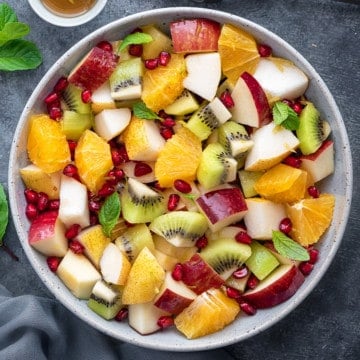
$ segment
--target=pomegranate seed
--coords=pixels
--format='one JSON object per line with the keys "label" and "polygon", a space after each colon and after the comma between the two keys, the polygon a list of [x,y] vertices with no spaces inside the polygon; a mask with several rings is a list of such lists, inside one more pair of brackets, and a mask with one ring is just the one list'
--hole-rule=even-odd
{"label": "pomegranate seed", "polygon": [[208,240],[206,236],[204,235],[202,236],[198,239],[197,240],[195,244],[195,246],[199,249],[204,249],[208,244]]}
{"label": "pomegranate seed", "polygon": [[83,103],[89,103],[91,102],[92,92],[89,90],[83,90],[81,94],[81,98]]}
{"label": "pomegranate seed", "polygon": [[247,266],[243,265],[243,266],[239,268],[232,273],[232,276],[236,279],[241,279],[247,276],[249,272]]}
{"label": "pomegranate seed", "polygon": [[157,58],[153,58],[155,59],[149,59],[145,60],[144,64],[145,64],[146,69],[151,70],[153,70],[158,67],[159,63],[159,59]]}
{"label": "pomegranate seed", "polygon": [[60,200],[58,199],[51,199],[53,200],[49,200],[48,206],[49,210],[58,210],[60,205]]}
{"label": "pomegranate seed", "polygon": [[88,206],[89,210],[93,212],[97,212],[99,211],[101,207],[101,203],[100,201],[93,198],[90,198],[88,202]]}
{"label": "pomegranate seed", "polygon": [[69,177],[75,178],[78,179],[78,171],[77,167],[73,164],[69,164],[65,166],[63,170],[63,174]]}
{"label": "pomegranate seed", "polygon": [[128,48],[128,53],[133,56],[137,57],[141,57],[143,52],[143,46],[140,44],[131,44]]}
{"label": "pomegranate seed", "polygon": [[292,109],[298,114],[300,114],[301,113],[303,108],[300,102],[297,102],[292,105]]}
{"label": "pomegranate seed", "polygon": [[48,95],[47,96],[44,101],[45,101],[46,104],[53,104],[55,102],[59,101],[59,97],[58,93],[54,92],[53,92]]}
{"label": "pomegranate seed", "polygon": [[101,41],[95,46],[99,48],[100,48],[105,51],[111,52],[113,51],[113,47],[111,43],[107,41]]}
{"label": "pomegranate seed", "polygon": [[117,168],[113,168],[113,169],[109,171],[108,175],[109,177],[113,177],[116,181],[122,180],[125,176],[125,174],[124,170]]}
{"label": "pomegranate seed", "polygon": [[69,240],[74,239],[79,233],[81,229],[81,226],[78,224],[73,224],[67,229],[65,233],[65,237]]}
{"label": "pomegranate seed", "polygon": [[170,139],[173,135],[174,134],[172,129],[168,127],[161,127],[160,132],[160,133],[165,140],[166,140]]}
{"label": "pomegranate seed", "polygon": [[312,271],[314,266],[314,264],[313,264],[308,261],[307,262],[303,262],[299,264],[299,269],[302,273],[305,276],[309,275]]}
{"label": "pomegranate seed", "polygon": [[97,225],[99,222],[98,217],[96,213],[91,213],[90,216],[90,225]]}
{"label": "pomegranate seed", "polygon": [[157,324],[158,326],[163,329],[166,328],[173,326],[174,322],[174,319],[170,316],[162,316],[158,319]]}
{"label": "pomegranate seed", "polygon": [[117,321],[121,322],[122,321],[128,318],[128,309],[124,307],[125,308],[120,309],[118,313],[116,315],[114,319]]}
{"label": "pomegranate seed", "polygon": [[27,203],[36,204],[38,200],[38,193],[35,191],[31,189],[28,188],[24,190],[25,200],[26,198]]}
{"label": "pomegranate seed", "polygon": [[52,272],[56,272],[60,263],[60,258],[53,256],[48,256],[46,260],[49,268]]}
{"label": "pomegranate seed", "polygon": [[68,85],[68,81],[66,77],[61,77],[57,82],[54,87],[54,91],[58,93],[60,93],[64,91],[67,87]]}
{"label": "pomegranate seed", "polygon": [[49,111],[49,117],[54,120],[59,121],[62,116],[62,112],[61,108],[54,106],[55,107],[51,107]]}
{"label": "pomegranate seed", "polygon": [[279,226],[279,230],[285,234],[289,234],[291,232],[292,228],[292,223],[290,219],[286,217],[281,220]]}
{"label": "pomegranate seed", "polygon": [[193,190],[192,189],[191,185],[187,182],[183,180],[179,179],[178,179],[174,181],[174,186],[176,190],[182,193],[188,194],[189,193]]}
{"label": "pomegranate seed", "polygon": [[260,56],[263,57],[269,57],[272,53],[272,48],[269,46],[265,44],[260,44],[258,47],[258,51]]}
{"label": "pomegranate seed", "polygon": [[177,194],[173,193],[169,196],[168,200],[167,209],[170,211],[172,211],[176,209],[178,205],[180,200],[180,196]]}
{"label": "pomegranate seed", "polygon": [[291,166],[295,168],[300,168],[302,161],[301,159],[295,156],[291,155],[284,159],[283,163],[287,165]]}
{"label": "pomegranate seed", "polygon": [[115,190],[114,186],[106,182],[98,192],[98,195],[102,197],[106,197],[114,193],[115,191]]}
{"label": "pomegranate seed", "polygon": [[247,282],[247,288],[252,289],[253,289],[258,285],[259,281],[256,277],[255,275],[251,274]]}
{"label": "pomegranate seed", "polygon": [[121,165],[121,164],[129,161],[128,155],[126,150],[125,146],[122,146],[118,148],[111,148],[111,153],[113,164],[116,166]]}
{"label": "pomegranate seed", "polygon": [[52,110],[52,108],[56,108],[61,109],[61,104],[60,100],[57,100],[49,104],[47,104],[47,110],[49,114]]}
{"label": "pomegranate seed", "polygon": [[37,217],[38,213],[37,205],[29,203],[31,204],[27,204],[25,209],[25,213],[27,217],[30,221],[34,220]]}
{"label": "pomegranate seed", "polygon": [[174,120],[171,116],[167,116],[162,122],[162,125],[166,127],[167,128],[172,128],[176,123],[175,118]]}
{"label": "pomegranate seed", "polygon": [[248,234],[246,231],[240,231],[240,232],[236,234],[235,239],[237,242],[245,244],[250,244],[252,243],[252,239]]}
{"label": "pomegranate seed", "polygon": [[255,315],[257,311],[255,307],[247,302],[241,300],[239,305],[241,310],[248,315]]}
{"label": "pomegranate seed", "polygon": [[319,189],[315,186],[309,186],[307,190],[309,195],[314,198],[319,198],[320,194],[320,193]]}
{"label": "pomegranate seed", "polygon": [[183,268],[181,263],[177,263],[174,267],[171,274],[173,279],[177,281],[178,281],[182,280],[183,274]]}
{"label": "pomegranate seed", "polygon": [[147,164],[142,162],[137,162],[135,165],[134,171],[134,175],[137,177],[143,176],[152,172],[153,171],[150,165]]}
{"label": "pomegranate seed", "polygon": [[313,248],[312,248],[308,250],[309,256],[310,256],[309,263],[314,264],[316,263],[318,259],[319,251],[317,249]]}
{"label": "pomegranate seed", "polygon": [[163,109],[158,112],[158,116],[164,119],[169,116]]}
{"label": "pomegranate seed", "polygon": [[227,108],[231,108],[235,106],[234,101],[231,95],[229,90],[224,90],[220,96],[220,99],[225,106]]}
{"label": "pomegranate seed", "polygon": [[43,211],[47,208],[49,200],[49,198],[47,194],[43,192],[39,192],[38,195],[37,207],[39,211]]}
{"label": "pomegranate seed", "polygon": [[226,287],[226,293],[229,298],[236,299],[240,298],[241,294],[240,291],[232,287]]}
{"label": "pomegranate seed", "polygon": [[76,254],[82,254],[84,251],[85,250],[84,247],[79,241],[75,240],[71,240],[69,243],[69,248]]}
{"label": "pomegranate seed", "polygon": [[73,140],[67,140],[71,156],[71,159],[74,160],[76,145],[77,147],[77,142]]}
{"label": "pomegranate seed", "polygon": [[169,52],[165,51],[161,51],[159,55],[159,64],[162,66],[167,66],[171,59],[171,54]]}

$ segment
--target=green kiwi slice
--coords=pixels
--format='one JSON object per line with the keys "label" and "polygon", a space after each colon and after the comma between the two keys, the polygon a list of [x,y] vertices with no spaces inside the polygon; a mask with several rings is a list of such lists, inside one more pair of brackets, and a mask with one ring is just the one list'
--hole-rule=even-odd
{"label": "green kiwi slice", "polygon": [[164,110],[167,114],[172,115],[179,116],[189,114],[195,111],[199,108],[199,105],[195,97],[189,90],[185,89],[184,90],[181,94],[175,101],[175,102],[166,107]]}
{"label": "green kiwi slice", "polygon": [[77,141],[85,130],[90,129],[93,125],[93,115],[90,113],[79,113],[75,111],[65,110],[61,119],[60,122],[63,132],[67,139]]}
{"label": "green kiwi slice", "polygon": [[176,211],[174,212],[169,212],[154,219],[149,226],[150,230],[156,234],[162,236],[170,243],[176,246],[183,247],[191,247],[195,245],[196,240],[204,234],[208,227],[207,221],[204,215],[197,212],[189,211]]}
{"label": "green kiwi slice", "polygon": [[72,111],[82,114],[89,114],[92,112],[90,103],[85,103],[82,101],[82,97],[81,95],[83,90],[73,84],[69,83],[67,87],[65,89],[62,94],[62,98],[66,109]]}

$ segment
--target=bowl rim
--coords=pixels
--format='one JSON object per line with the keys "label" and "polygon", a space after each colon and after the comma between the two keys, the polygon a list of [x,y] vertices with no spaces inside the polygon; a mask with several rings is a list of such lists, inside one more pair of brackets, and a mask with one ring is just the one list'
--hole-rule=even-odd
{"label": "bowl rim", "polygon": [[[344,123],[335,101],[326,85],[320,76],[307,60],[288,43],[271,31],[256,23],[240,16],[218,10],[192,7],[169,7],[149,10],[133,14],[106,24],[89,34],[64,53],[45,74],[26,103],[15,131],[10,153],[8,186],[9,190],[10,207],[15,227],[20,241],[29,261],[37,274],[56,299],[82,320],[86,322],[96,329],[114,338],[139,346],[157,350],[182,352],[208,350],[234,344],[262,332],[282,319],[297,307],[309,294],[319,282],[326,272],[332,261],[340,245],[350,213],[353,183],[352,162],[349,142]],[[344,210],[341,214],[342,218],[328,252],[320,267],[309,276],[307,280],[293,297],[284,303],[277,306],[275,312],[264,321],[245,332],[241,333],[231,332],[232,336],[225,338],[218,333],[194,340],[189,340],[177,334],[177,341],[171,342],[165,341],[165,336],[158,341],[153,341],[152,335],[145,336],[134,334],[127,336],[117,333],[93,318],[81,309],[72,308],[78,300],[72,299],[56,285],[55,276],[46,269],[42,268],[33,251],[27,243],[26,230],[22,222],[18,207],[15,183],[12,179],[19,177],[15,164],[17,159],[17,141],[20,137],[22,129],[27,122],[27,118],[41,91],[56,74],[62,64],[75,53],[82,49],[81,54],[105,33],[109,32],[114,28],[118,29],[142,19],[156,17],[161,20],[167,16],[174,18],[185,17],[205,17],[214,18],[222,23],[229,22],[240,24],[251,32],[256,32],[270,38],[276,42],[284,49],[291,59],[297,59],[316,83],[321,87],[322,94],[330,105],[335,122],[339,125],[340,131],[337,136],[342,144],[349,151],[343,151],[347,175],[344,187]],[[271,311],[273,308],[265,311]]]}

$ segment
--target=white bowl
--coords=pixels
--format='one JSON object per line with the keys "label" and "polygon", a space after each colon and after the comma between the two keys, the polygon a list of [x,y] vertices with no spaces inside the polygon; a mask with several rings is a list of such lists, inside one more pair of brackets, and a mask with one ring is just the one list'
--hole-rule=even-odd
{"label": "white bowl", "polygon": [[[296,308],[313,289],[327,270],[341,242],[349,214],[352,192],[352,167],[351,154],[348,139],[342,118],[335,102],[324,82],[308,62],[293,48],[278,36],[258,25],[243,18],[216,10],[196,8],[179,7],[152,10],[129,16],[109,24],[87,36],[62,56],[47,73],[40,82],[29,99],[18,124],[11,149],[9,169],[9,192],[11,211],[21,244],[29,260],[40,278],[59,301],[77,316],[98,330],[115,338],[140,346],[159,350],[178,351],[195,351],[212,349],[232,344],[253,336],[273,325]],[[27,240],[27,234],[29,223],[24,215],[25,201],[23,194],[24,187],[19,175],[19,169],[27,164],[26,143],[28,128],[28,118],[30,114],[44,111],[43,99],[56,82],[59,77],[69,72],[87,51],[99,41],[104,39],[113,40],[121,38],[136,27],[155,22],[164,28],[172,19],[202,17],[210,18],[222,23],[230,23],[243,28],[252,33],[259,42],[270,45],[275,55],[290,59],[306,73],[311,81],[306,96],[315,103],[324,118],[329,121],[332,129],[332,136],[335,141],[335,173],[324,181],[321,190],[333,193],[337,197],[332,224],[319,244],[321,256],[312,273],[307,277],[305,282],[294,296],[286,302],[267,310],[258,311],[255,316],[242,316],[229,326],[217,333],[194,340],[188,340],[172,329],[145,336],[140,335],[125,323],[104,320],[88,309],[86,303],[75,298],[55,275],[49,271],[44,257],[30,247]]]}
{"label": "white bowl", "polygon": [[103,9],[107,2],[107,0],[97,0],[93,7],[86,12],[80,15],[72,17],[59,16],[52,12],[39,0],[28,0],[30,5],[36,14],[44,20],[54,25],[62,27],[71,27],[80,25],[88,22],[98,15]]}

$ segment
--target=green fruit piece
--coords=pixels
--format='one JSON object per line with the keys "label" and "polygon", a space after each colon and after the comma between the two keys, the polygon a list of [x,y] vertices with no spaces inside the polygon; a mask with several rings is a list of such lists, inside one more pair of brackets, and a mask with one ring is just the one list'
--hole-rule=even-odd
{"label": "green fruit piece", "polygon": [[160,215],[166,212],[166,205],[164,196],[146,185],[133,178],[129,178],[125,188],[121,193],[122,214],[124,219],[132,224],[145,223],[150,222]]}
{"label": "green fruit piece", "polygon": [[82,100],[82,94],[83,90],[80,88],[76,86],[71,83],[70,82],[63,92],[62,95],[63,102],[65,103],[65,109],[73,111],[82,114],[90,114],[91,112],[91,104],[89,103],[84,103]]}
{"label": "green fruit piece", "polygon": [[279,261],[277,259],[267,248],[256,241],[253,241],[250,245],[252,251],[251,256],[247,259],[246,264],[250,271],[260,280],[262,280],[268,276],[276,267],[280,265]]}
{"label": "green fruit piece", "polygon": [[180,116],[184,115],[189,114],[195,111],[199,108],[199,104],[195,98],[194,95],[192,95],[190,91],[186,89],[184,89],[184,90],[180,96],[175,100],[175,102],[165,108],[164,110],[167,114],[171,115]]}
{"label": "green fruit piece", "polygon": [[243,193],[246,198],[254,197],[254,196],[258,195],[257,191],[255,190],[254,185],[256,182],[264,173],[263,171],[252,171],[240,170],[238,173],[239,178]]}
{"label": "green fruit piece", "polygon": [[251,256],[251,249],[249,245],[244,244],[236,242],[233,238],[221,238],[211,242],[207,247],[201,251],[201,256],[223,279],[227,279],[235,270],[242,266],[247,259]]}
{"label": "green fruit piece", "polygon": [[153,241],[152,236],[149,229],[146,224],[137,224],[129,228],[115,240],[115,244],[126,254],[130,262],[132,262],[143,248],[146,247],[151,251],[155,248]]}
{"label": "green fruit piece", "polygon": [[310,101],[305,106],[301,112],[300,117],[300,121],[298,129],[296,130],[296,134],[300,142],[299,147],[301,151],[304,155],[308,155],[313,153],[320,148],[322,143],[325,138],[326,134],[324,133],[325,125],[320,118],[320,113]]}
{"label": "green fruit piece", "polygon": [[80,113],[73,111],[69,110],[65,110],[62,117],[60,122],[62,127],[62,130],[68,140],[73,140],[77,141],[86,129],[90,129],[93,125],[93,115],[90,113]]}
{"label": "green fruit piece", "polygon": [[121,294],[119,290],[111,286],[104,281],[100,279],[95,285],[93,289],[89,299],[87,303],[88,307],[100,316],[107,320],[113,319],[122,307]]}
{"label": "green fruit piece", "polygon": [[197,212],[187,211],[174,211],[160,216],[151,222],[149,227],[152,232],[165,238],[170,243],[176,246],[183,247],[194,247],[196,240],[204,234],[208,227],[206,218],[201,214]]}
{"label": "green fruit piece", "polygon": [[237,167],[237,161],[230,155],[226,152],[222,145],[218,143],[209,143],[203,151],[201,157],[199,166],[197,172],[197,178],[199,182],[205,189],[209,189],[218,185],[234,181],[236,177]]}

